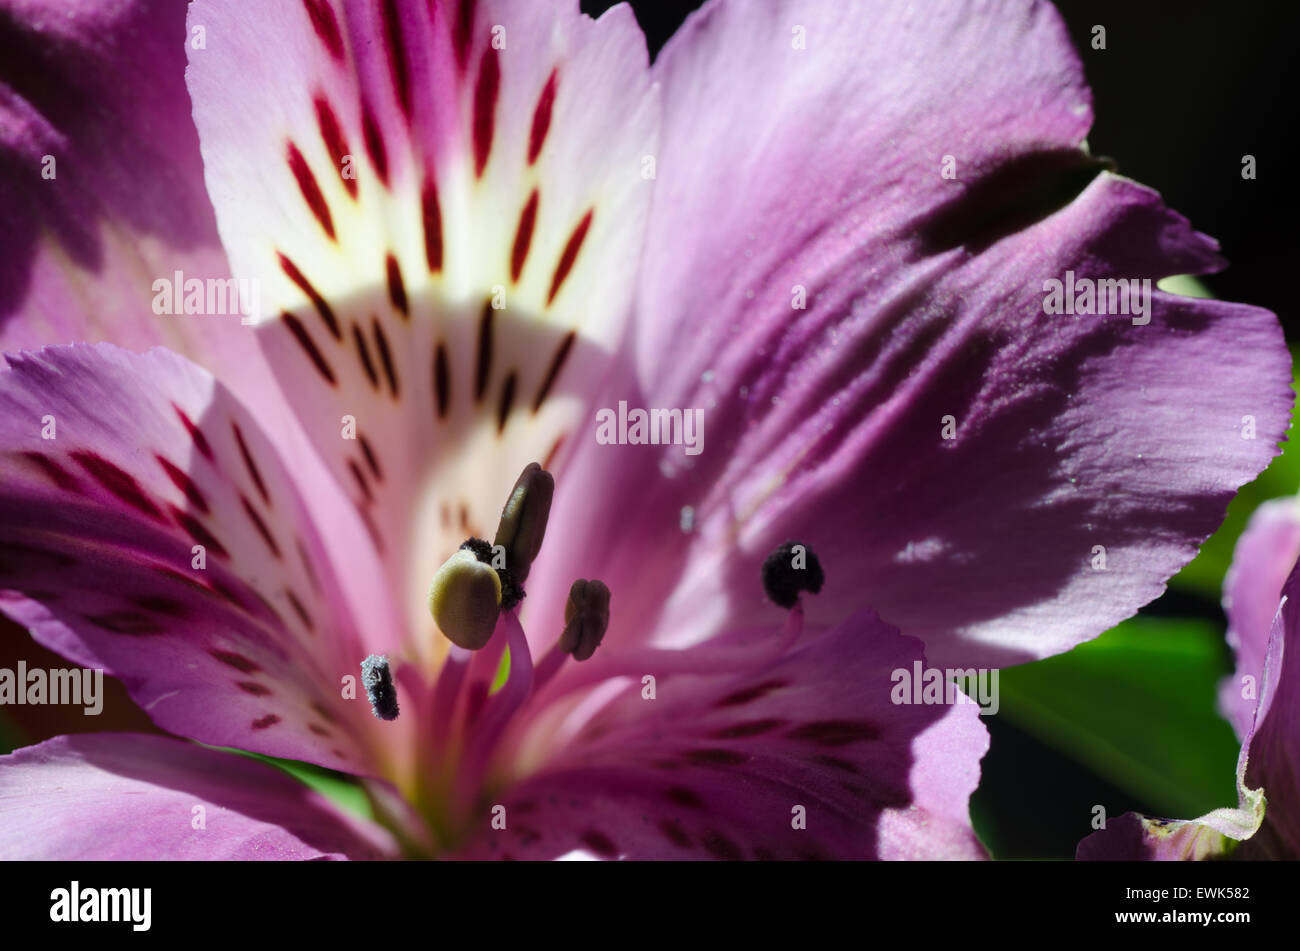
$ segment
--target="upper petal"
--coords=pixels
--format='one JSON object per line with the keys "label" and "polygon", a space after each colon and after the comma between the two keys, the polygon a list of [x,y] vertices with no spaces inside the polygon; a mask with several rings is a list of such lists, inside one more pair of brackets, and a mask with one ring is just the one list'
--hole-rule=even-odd
{"label": "upper petal", "polygon": [[[161,347],[141,356],[100,344],[47,348],[37,353],[10,354],[0,384],[0,610],[30,629],[37,640],[83,666],[98,667],[123,680],[133,699],[165,729],[194,739],[356,771],[374,769],[367,704],[343,699],[340,683],[372,649],[390,649],[392,632],[357,626],[340,595],[333,561],[305,508],[297,481],[255,419],[211,375]],[[364,552],[352,552],[352,564],[364,569]]]}
{"label": "upper petal", "polygon": [[58,737],[0,758],[0,858],[11,860],[243,860],[370,859],[396,856],[399,851],[390,834],[366,820],[344,813],[324,798],[276,769],[253,760],[164,737],[105,733]]}
{"label": "upper petal", "polygon": [[[265,347],[304,424],[366,521],[392,581],[388,596],[421,646],[439,644],[421,596],[438,565],[470,534],[490,537],[512,480],[528,461],[551,461],[622,335],[652,183],[642,177],[642,157],[653,153],[658,117],[642,37],[628,8],[614,9],[595,22],[579,14],[575,2],[450,2],[309,0],[251,12],[247,5],[206,0],[191,6],[190,23],[208,29],[209,49],[190,52],[189,83],[222,238],[236,274],[262,281]],[[340,418],[355,419],[358,439],[339,440]]]}
{"label": "upper petal", "polygon": [[647,662],[643,675],[658,675],[651,699],[635,674],[596,715],[553,699],[537,710],[515,752],[526,762],[539,757],[545,766],[484,801],[505,806],[506,828],[498,831],[485,804],[480,832],[464,854],[470,857],[559,858],[575,852],[637,859],[896,858],[979,858],[985,855],[969,824],[968,805],[989,740],[974,703],[915,705],[893,699],[898,670],[910,676],[923,661],[919,641],[900,634],[865,610],[776,660],[757,664],[738,651],[736,672],[691,671],[692,654],[676,655],[677,676]]}
{"label": "upper petal", "polygon": [[[774,546],[793,537],[814,547],[827,569],[826,587],[809,611],[830,620],[863,603],[926,642],[930,659],[948,665],[1001,665],[1057,653],[1108,628],[1154,597],[1221,520],[1229,497],[1273,458],[1290,409],[1289,358],[1275,317],[1258,309],[1151,292],[1150,317],[1047,314],[1047,280],[1148,279],[1221,267],[1214,243],[1162,206],[1156,193],[1105,171],[1081,146],[1091,115],[1082,73],[1058,15],[1045,2],[950,3],[935,11],[899,0],[852,8],[827,0],[749,4],[717,0],[692,17],[655,63],[666,112],[656,190],[637,302],[635,352],[604,404],[702,410],[702,452],[688,456],[681,445],[609,448],[587,439],[556,499],[554,522],[579,541],[565,571],[598,571],[643,630],[679,644],[750,623],[763,609],[757,567]],[[656,539],[656,559],[646,565],[640,545],[615,544],[629,538]],[[615,619],[609,640],[637,637]]]}

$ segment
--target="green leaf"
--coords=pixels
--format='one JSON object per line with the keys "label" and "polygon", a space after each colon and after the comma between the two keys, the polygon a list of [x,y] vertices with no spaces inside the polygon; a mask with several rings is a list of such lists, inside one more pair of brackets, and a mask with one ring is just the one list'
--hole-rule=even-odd
{"label": "green leaf", "polygon": [[1152,803],[1166,817],[1193,818],[1220,806],[1236,805],[1235,768],[1239,745],[1229,725],[1216,712],[1217,681],[1226,673],[1222,631],[1206,620],[1137,617],[1065,654],[1001,671],[999,716],[1073,758],[1141,800]]}

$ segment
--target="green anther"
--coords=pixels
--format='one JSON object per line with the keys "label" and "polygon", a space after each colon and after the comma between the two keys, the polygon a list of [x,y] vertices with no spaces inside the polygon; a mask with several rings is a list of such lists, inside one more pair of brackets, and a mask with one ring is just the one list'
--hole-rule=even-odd
{"label": "green anther", "polygon": [[543,541],[554,491],[554,478],[537,463],[530,463],[519,476],[503,510],[494,542],[506,550],[506,565],[519,585],[526,579],[532,562],[538,555]]}
{"label": "green anther", "polygon": [[442,633],[458,646],[470,650],[479,650],[487,644],[495,628],[501,608],[502,586],[496,571],[490,565],[479,560],[473,551],[459,548],[436,572],[430,586],[428,602],[431,614]]}

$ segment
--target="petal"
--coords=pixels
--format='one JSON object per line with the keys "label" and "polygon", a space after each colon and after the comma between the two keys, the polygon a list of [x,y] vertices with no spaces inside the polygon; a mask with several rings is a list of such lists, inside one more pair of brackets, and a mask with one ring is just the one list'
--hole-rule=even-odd
{"label": "petal", "polygon": [[1300,508],[1294,498],[1268,501],[1257,509],[1236,545],[1231,566],[1224,580],[1223,605],[1228,617],[1227,639],[1236,656],[1236,671],[1220,686],[1220,709],[1242,739],[1250,730],[1262,684],[1269,638],[1283,585],[1300,555]]}
{"label": "petal", "polygon": [[[1300,714],[1300,570],[1293,568],[1282,590],[1282,599],[1273,619],[1261,668],[1259,704],[1243,744],[1237,771],[1239,806],[1235,809],[1219,809],[1196,820],[1176,821],[1126,814],[1106,829],[1083,839],[1078,848],[1079,859],[1205,859],[1226,856],[1253,859],[1300,858]],[[1249,559],[1233,563],[1239,590],[1259,589],[1258,582],[1245,582],[1240,574],[1257,567],[1269,574],[1275,569]],[[1277,514],[1275,510],[1252,522],[1252,532],[1271,522]],[[1248,555],[1259,543],[1258,535],[1244,547]]]}
{"label": "petal", "polygon": [[[925,642],[930,660],[949,667],[1004,665],[1058,653],[1105,630],[1153,598],[1221,520],[1234,490],[1267,465],[1288,422],[1289,360],[1276,318],[1255,308],[1153,293],[1149,317],[1048,315],[1044,282],[1050,279],[1148,279],[1221,267],[1214,243],[1162,206],[1156,194],[1101,168],[1080,146],[1089,124],[1088,94],[1061,20],[1047,3],[954,3],[924,14],[905,1],[874,3],[850,19],[833,0],[747,4],[720,0],[695,13],[655,63],[666,113],[656,194],[638,296],[634,361],[603,404],[702,410],[704,440],[690,456],[683,445],[615,448],[584,441],[552,516],[580,549],[566,556],[566,573],[600,572],[628,619],[662,643],[679,645],[752,623],[765,608],[757,582],[762,559],[792,537],[817,550],[828,578],[809,618],[829,621],[864,603]],[[657,539],[651,564],[629,539]],[[609,640],[641,637],[614,620]],[[941,176],[946,155],[956,161],[956,179]]]}
{"label": "petal", "polygon": [[397,855],[397,846],[385,831],[366,820],[342,812],[323,797],[277,770],[254,760],[162,737],[133,734],[102,733],[58,737],[0,758],[0,857],[9,860],[234,860],[374,859]]}
{"label": "petal", "polygon": [[[548,459],[574,424],[584,394],[602,378],[608,353],[623,332],[650,193],[640,160],[654,151],[657,113],[642,37],[628,8],[615,9],[594,22],[577,13],[577,3],[512,0],[439,4],[400,0],[362,3],[306,0],[251,14],[245,4],[206,0],[191,5],[190,20],[221,40],[191,54],[188,79],[220,231],[236,274],[260,280],[267,322],[260,328],[265,346],[306,427],[367,521],[392,580],[391,600],[409,611],[407,622],[422,644],[438,644],[422,595],[438,566],[469,533],[489,537],[514,477],[529,461]],[[358,439],[338,440],[343,415],[356,419]]]}
{"label": "petal", "polygon": [[[538,713],[519,749],[523,756],[544,758],[545,767],[485,800],[480,834],[463,854],[476,858],[559,858],[575,852],[640,859],[869,858],[979,858],[985,855],[969,824],[968,805],[989,740],[974,703],[926,705],[895,704],[891,698],[897,670],[910,674],[922,658],[919,641],[903,636],[867,610],[775,661],[749,667],[745,674],[689,674],[690,656],[681,656],[688,675],[658,677],[654,700],[644,699],[642,682],[633,679],[570,739],[566,705],[553,703]],[[491,828],[491,804],[505,806],[506,830]]]}
{"label": "petal", "polygon": [[370,767],[367,704],[342,699],[340,683],[370,651],[340,599],[331,561],[303,507],[297,484],[254,418],[203,370],[161,347],[141,356],[102,343],[53,348],[9,357],[0,383],[0,610],[30,629],[37,640],[83,666],[96,667],[122,679],[133,699],[164,729],[203,741],[355,771]]}
{"label": "petal", "polygon": [[200,314],[174,316],[153,306],[156,298],[170,306],[172,295],[158,296],[155,281],[222,279],[230,276],[203,181],[201,157],[184,81],[185,7],[170,0],[81,0],[74,4],[25,0],[0,1],[0,205],[5,208],[6,226],[0,258],[0,350],[15,350],[55,343],[108,340],[137,351],[161,344],[189,355],[218,372],[240,371],[232,383],[252,402],[262,399],[271,385],[251,327],[243,326],[234,306],[208,308],[206,292]]}

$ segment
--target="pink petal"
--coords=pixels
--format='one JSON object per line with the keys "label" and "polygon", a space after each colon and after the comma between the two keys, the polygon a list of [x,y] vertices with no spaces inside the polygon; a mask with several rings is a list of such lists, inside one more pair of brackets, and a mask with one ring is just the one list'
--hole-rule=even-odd
{"label": "pink petal", "polygon": [[[1154,293],[1149,325],[1133,325],[1129,317],[1048,315],[1043,311],[1047,278],[1155,278],[1221,267],[1214,243],[1162,206],[1156,193],[1099,168],[1080,146],[1090,123],[1089,95],[1061,20],[1046,3],[947,4],[935,12],[904,1],[872,3],[849,18],[834,0],[750,4],[720,0],[693,16],[654,64],[666,108],[659,176],[637,306],[634,363],[608,392],[606,406],[701,408],[705,419],[702,453],[689,457],[681,447],[608,447],[584,439],[556,502],[557,545],[576,539],[564,571],[603,578],[621,607],[608,642],[651,636],[677,646],[755,622],[766,608],[757,581],[761,559],[787,538],[810,544],[826,566],[826,589],[809,607],[810,618],[830,621],[865,603],[924,642],[932,662],[956,666],[1004,665],[1058,653],[1101,632],[1155,597],[1221,520],[1231,495],[1275,457],[1291,405],[1289,361],[1277,320],[1261,309]],[[957,161],[955,181],[940,175],[946,154]],[[626,540],[654,538],[655,558]],[[945,418],[953,417],[956,439],[943,439]],[[794,307],[797,288],[807,289],[806,310]],[[532,605],[553,617],[559,605]],[[1241,435],[1248,415],[1256,437]]]}
{"label": "pink petal", "polygon": [[[437,567],[469,534],[490,535],[514,478],[527,462],[550,459],[577,422],[583,398],[603,377],[609,352],[622,335],[652,184],[641,176],[642,156],[653,155],[658,116],[641,35],[628,8],[615,9],[595,22],[577,14],[577,4],[499,0],[458,6],[401,0],[288,2],[271,11],[208,0],[192,5],[189,20],[221,40],[190,54],[188,80],[221,234],[236,274],[261,280],[268,321],[261,329],[267,352],[309,432],[370,527],[392,583],[387,599],[409,612],[404,619],[421,650],[439,641],[424,607],[424,590]],[[355,417],[359,438],[339,440],[340,418]],[[499,287],[503,310],[488,302]]]}
{"label": "pink petal", "polygon": [[[658,677],[655,700],[645,699],[637,676],[571,739],[565,730],[564,704],[547,706],[518,746],[523,755],[545,756],[545,766],[483,804],[480,833],[463,854],[477,858],[558,858],[574,853],[641,859],[870,858],[979,858],[985,855],[969,824],[968,803],[989,738],[974,705],[895,705],[891,699],[894,672],[922,661],[920,645],[865,611],[774,662],[748,666],[744,673]],[[492,805],[505,806],[506,829],[490,827]],[[797,806],[803,806],[806,829],[796,828]]]}
{"label": "pink petal", "polygon": [[1272,500],[1260,506],[1252,516],[1249,524],[1238,540],[1230,569],[1224,580],[1223,604],[1229,620],[1227,638],[1236,655],[1236,671],[1220,686],[1220,709],[1243,739],[1250,730],[1263,684],[1264,667],[1269,638],[1283,585],[1300,555],[1300,510],[1295,499]]}
{"label": "pink petal", "polygon": [[324,798],[273,768],[250,759],[162,737],[133,734],[102,733],[58,737],[0,758],[0,858],[11,860],[219,860],[373,859],[396,856],[398,848],[386,831],[363,819],[344,813]]}
{"label": "pink petal", "polygon": [[354,771],[368,768],[367,731],[373,729],[365,700],[343,700],[340,683],[387,633],[354,625],[341,600],[332,563],[302,504],[298,486],[253,417],[204,371],[163,348],[139,356],[101,344],[51,348],[9,357],[0,382],[0,610],[30,629],[37,640],[83,666],[99,667],[123,680],[133,699],[165,729],[195,739]]}

